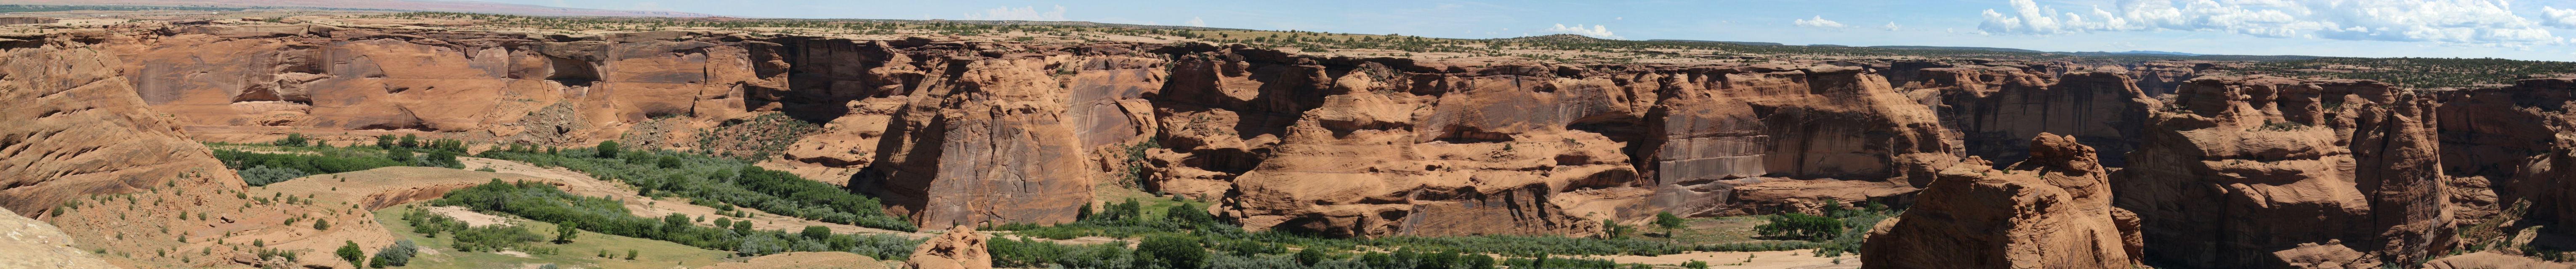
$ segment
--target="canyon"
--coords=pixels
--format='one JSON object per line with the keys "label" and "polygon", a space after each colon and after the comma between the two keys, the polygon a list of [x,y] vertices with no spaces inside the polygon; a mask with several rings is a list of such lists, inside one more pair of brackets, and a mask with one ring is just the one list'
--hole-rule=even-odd
{"label": "canyon", "polygon": [[[668,30],[577,35],[333,24],[197,21],[0,36],[0,69],[0,186],[0,208],[39,220],[89,196],[163,192],[153,186],[240,191],[248,187],[198,142],[262,143],[293,134],[340,145],[372,144],[377,135],[404,134],[468,141],[478,149],[518,144],[576,148],[614,140],[639,149],[728,152],[776,139],[775,156],[759,155],[759,164],[883,199],[887,210],[921,227],[1070,223],[1105,200],[1105,189],[1131,188],[1210,205],[1204,210],[1248,230],[1354,237],[1505,235],[1586,236],[1649,222],[1658,212],[1703,217],[1826,212],[1864,203],[1911,208],[1872,230],[1861,259],[1868,268],[2105,268],[2144,265],[2181,268],[2369,268],[2413,265],[2491,241],[2462,232],[2526,204],[2531,222],[2576,223],[2576,187],[2576,143],[2575,78],[2534,78],[2507,87],[2418,89],[2365,80],[2304,79],[2228,72],[2209,62],[2094,63],[2059,61],[1890,59],[1741,61],[1639,64],[1495,63],[1400,57],[1327,56],[1259,46],[1205,42],[1035,42],[924,37],[868,38]],[[940,268],[986,268],[983,238],[941,238]],[[785,138],[723,135],[778,117],[817,125],[812,131]],[[202,201],[219,194],[167,194]],[[208,231],[252,229],[224,223]]]}

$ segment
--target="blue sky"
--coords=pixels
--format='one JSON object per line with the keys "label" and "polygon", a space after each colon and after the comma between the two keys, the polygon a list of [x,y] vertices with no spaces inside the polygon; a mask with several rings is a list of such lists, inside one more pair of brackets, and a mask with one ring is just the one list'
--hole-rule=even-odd
{"label": "blue sky", "polygon": [[1276,1],[1189,1],[1155,0],[1081,1],[1008,1],[932,0],[894,1],[725,0],[483,0],[497,2],[583,8],[680,11],[745,17],[810,18],[1055,20],[1375,34],[1396,34],[1456,38],[1487,38],[1568,33],[1620,39],[1680,39],[1771,42],[1796,44],[1974,46],[2063,51],[2108,51],[2153,50],[2210,54],[2297,55],[2373,57],[2485,57],[2576,62],[2576,0],[1897,0],[1537,1],[1504,0],[1364,1],[1340,0]]}

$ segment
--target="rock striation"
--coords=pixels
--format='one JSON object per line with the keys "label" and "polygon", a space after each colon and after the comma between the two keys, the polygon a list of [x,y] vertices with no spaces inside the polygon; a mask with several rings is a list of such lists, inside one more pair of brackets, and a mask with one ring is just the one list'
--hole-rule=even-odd
{"label": "rock striation", "polygon": [[2029,158],[1999,170],[1973,160],[1943,170],[1929,188],[1924,189],[1915,206],[1899,217],[1873,228],[1862,250],[1863,268],[2125,268],[2139,266],[2145,242],[2141,239],[2138,215],[2112,206],[2110,173],[2101,163],[2094,148],[2077,143],[2077,138],[2041,133],[2029,142]]}

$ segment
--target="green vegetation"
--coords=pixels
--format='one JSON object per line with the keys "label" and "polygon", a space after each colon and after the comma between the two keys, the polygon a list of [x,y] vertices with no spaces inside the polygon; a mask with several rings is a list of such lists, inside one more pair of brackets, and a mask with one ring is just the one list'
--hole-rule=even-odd
{"label": "green vegetation", "polygon": [[1659,212],[1656,216],[1652,224],[1665,231],[1665,237],[1672,237],[1674,231],[1684,227],[1686,220],[1677,216],[1669,212]]}
{"label": "green vegetation", "polygon": [[425,144],[418,142],[417,137],[407,135],[399,138],[404,143],[396,144],[397,137],[391,135],[379,136],[379,147],[333,147],[326,144],[318,144],[299,134],[290,134],[285,138],[257,145],[238,145],[219,143],[210,143],[215,149],[215,156],[252,186],[261,186],[311,175],[351,172],[391,166],[409,166],[463,168],[462,163],[455,158],[464,152],[464,141],[442,139],[432,140]]}
{"label": "green vegetation", "polygon": [[[524,182],[510,183],[496,179],[492,182],[449,192],[444,198],[432,201],[434,205],[464,207],[481,211],[506,213],[538,221],[575,226],[579,229],[607,234],[661,240],[709,249],[732,250],[739,255],[752,256],[794,251],[847,251],[885,259],[899,259],[906,256],[918,242],[896,235],[835,235],[811,236],[807,234],[773,230],[741,232],[733,229],[699,226],[688,216],[676,213],[659,219],[634,216],[618,201],[605,198],[571,195],[550,185]],[[535,242],[544,238],[520,227],[502,228],[491,242]],[[468,234],[457,232],[459,249],[475,249],[486,245],[470,239]]]}
{"label": "green vegetation", "polygon": [[[620,181],[638,187],[640,194],[650,197],[677,196],[727,205],[754,208],[770,213],[834,223],[901,231],[913,231],[918,229],[905,220],[886,214],[877,199],[845,190],[833,185],[805,179],[790,173],[759,168],[748,161],[666,151],[610,151],[593,148],[564,149],[559,155],[527,150],[523,151],[485,151],[477,157],[519,161],[535,165],[567,168],[604,179]],[[583,228],[596,223],[582,221]],[[608,155],[601,152],[621,152]]]}
{"label": "green vegetation", "polygon": [[1875,203],[1865,203],[1861,209],[1847,209],[1834,200],[1827,200],[1823,207],[1824,215],[1819,216],[1793,212],[1765,216],[1772,222],[1755,227],[1764,236],[1821,243],[1817,248],[1818,255],[1829,257],[1838,257],[1844,253],[1858,253],[1868,230],[1878,222],[1895,216],[1900,213],[1885,208]]}
{"label": "green vegetation", "polygon": [[1757,227],[1758,232],[1765,236],[1769,236],[1795,240],[1821,241],[1830,240],[1839,235],[1841,230],[1844,225],[1841,219],[1822,216],[1807,215],[1802,213],[1792,212],[1767,216],[1769,223]]}
{"label": "green vegetation", "polygon": [[721,157],[748,160],[760,160],[779,154],[803,136],[821,130],[820,126],[806,121],[791,118],[782,113],[771,113],[744,120],[728,121],[721,126],[698,133],[699,140],[696,153]]}
{"label": "green vegetation", "polygon": [[[399,262],[385,265],[389,267],[432,269],[517,268],[538,264],[560,264],[568,267],[589,268],[649,268],[700,267],[718,263],[735,254],[729,250],[714,250],[678,244],[672,242],[595,233],[585,234],[578,243],[545,245],[551,253],[530,253],[525,257],[501,253],[456,251],[454,237],[443,234],[437,238],[426,237],[401,217],[407,213],[419,210],[416,205],[390,208],[376,211],[377,222],[384,224],[388,231],[416,244],[415,249],[439,249],[441,254],[434,258],[410,257]],[[637,260],[604,259],[591,255],[596,253],[637,251],[641,257]],[[548,223],[524,221],[512,221],[509,225],[526,227],[531,231],[553,230],[556,226]],[[385,250],[376,255],[384,256],[392,250]]]}
{"label": "green vegetation", "polygon": [[404,266],[408,264],[417,251],[417,245],[412,241],[408,239],[402,239],[382,249],[369,260],[368,264],[373,268],[395,267]]}

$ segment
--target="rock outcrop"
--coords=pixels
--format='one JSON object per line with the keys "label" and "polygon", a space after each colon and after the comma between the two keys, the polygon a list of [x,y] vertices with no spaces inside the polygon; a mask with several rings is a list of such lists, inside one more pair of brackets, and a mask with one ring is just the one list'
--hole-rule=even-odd
{"label": "rock outcrop", "polygon": [[2143,219],[2148,260],[2190,267],[2373,267],[2384,263],[2416,261],[2448,247],[2451,229],[2445,178],[2438,168],[2435,112],[2430,99],[2380,83],[2364,81],[2312,81],[2259,77],[2201,77],[2180,88],[2173,103],[2153,113],[2128,167],[2113,175],[2116,206],[2134,210]]}
{"label": "rock outcrop", "polygon": [[918,269],[992,269],[992,258],[987,251],[988,236],[976,232],[971,226],[955,226],[944,234],[930,239],[920,244],[904,263],[905,268]]}
{"label": "rock outcrop", "polygon": [[0,106],[0,134],[0,206],[31,216],[58,210],[65,201],[86,195],[135,192],[170,181],[184,174],[207,174],[230,178],[231,186],[242,186],[203,145],[190,140],[180,130],[181,123],[147,106],[136,94],[131,82],[116,69],[123,64],[115,57],[78,42],[30,41],[44,43],[32,48],[7,49],[0,62]]}
{"label": "rock outcrop", "polygon": [[93,256],[88,252],[75,247],[71,237],[50,224],[21,216],[5,208],[0,208],[0,230],[7,231],[0,234],[0,267],[15,268],[63,268],[68,269],[119,268]]}
{"label": "rock outcrop", "polygon": [[2095,149],[2076,142],[2076,137],[2040,133],[2029,142],[2029,158],[2002,171],[1974,161],[1944,169],[1930,187],[1922,191],[1915,206],[1896,219],[1872,230],[1862,250],[1863,268],[2126,268],[2139,266],[2143,243],[2140,239],[2137,215],[2112,206],[2110,174],[2097,158]]}

